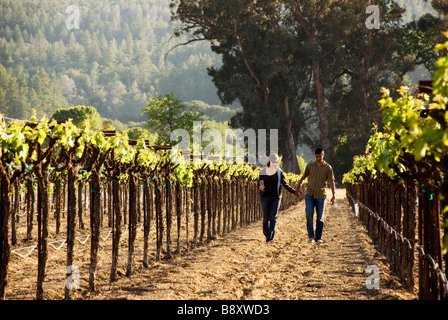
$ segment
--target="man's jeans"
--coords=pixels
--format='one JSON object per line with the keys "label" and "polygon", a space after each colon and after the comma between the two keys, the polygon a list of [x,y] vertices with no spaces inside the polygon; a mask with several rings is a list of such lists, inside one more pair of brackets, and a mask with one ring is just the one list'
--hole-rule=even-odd
{"label": "man's jeans", "polygon": [[274,237],[278,212],[279,206],[280,208],[281,199],[277,197],[261,197],[261,204],[263,212],[263,232],[266,237],[266,241],[273,240]]}
{"label": "man's jeans", "polygon": [[[324,224],[324,214],[326,202],[326,199],[315,199],[310,195],[306,193],[305,198],[306,210],[305,208],[307,223],[307,227],[308,237],[316,240],[321,240]],[[314,234],[313,224],[314,208],[316,208],[317,217],[316,222],[316,231]]]}

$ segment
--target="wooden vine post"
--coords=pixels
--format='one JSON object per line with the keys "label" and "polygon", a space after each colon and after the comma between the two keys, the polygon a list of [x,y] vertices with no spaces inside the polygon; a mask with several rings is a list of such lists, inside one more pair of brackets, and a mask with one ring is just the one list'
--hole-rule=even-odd
{"label": "wooden vine post", "polygon": [[38,245],[38,275],[36,291],[36,299],[39,300],[43,299],[43,282],[45,278],[46,265],[48,252],[47,244],[48,232],[49,204],[49,189],[48,191],[49,180],[48,169],[51,161],[42,161],[45,159],[51,158],[54,153],[54,146],[56,141],[52,139],[48,148],[43,157],[41,154],[41,145],[38,143],[38,159],[36,163],[34,163],[35,171],[33,170],[37,177],[38,189]]}
{"label": "wooden vine post", "polygon": [[177,226],[177,235],[176,244],[177,244],[175,253],[178,253],[180,250],[181,232],[182,228],[181,221],[182,217],[183,199],[184,189],[179,181],[175,181],[175,202]]}
{"label": "wooden vine post", "polygon": [[166,193],[165,196],[165,206],[166,210],[165,214],[166,222],[166,257],[171,259],[171,239],[172,217],[172,202],[173,204],[172,197],[171,179],[170,168],[170,163],[167,163],[164,168],[163,172],[164,180],[164,188]]}
{"label": "wooden vine post", "polygon": [[160,261],[160,255],[163,243],[163,233],[164,229],[163,225],[162,198],[162,193],[160,187],[160,179],[156,173],[153,180],[154,184],[155,197],[156,227],[156,261]]}
{"label": "wooden vine post", "polygon": [[35,201],[35,196],[33,184],[34,178],[30,176],[26,179],[27,183],[27,236],[26,240],[31,240],[32,238],[33,222],[34,215]]}
{"label": "wooden vine post", "polygon": [[153,201],[151,201],[152,197],[152,192],[149,185],[148,178],[147,174],[143,174],[145,175],[143,187],[143,209],[144,229],[144,233],[143,256],[143,266],[147,268],[149,265],[148,258],[149,236],[151,225],[151,216]]}
{"label": "wooden vine post", "polygon": [[120,183],[121,165],[119,164],[114,165],[113,158],[114,160],[114,151],[112,151],[112,159],[111,164],[107,166],[108,170],[112,170],[112,199],[113,203],[112,212],[112,260],[110,276],[110,281],[113,282],[117,280],[117,267],[119,251],[119,244],[121,237],[122,211],[121,213],[120,187]]}
{"label": "wooden vine post", "polygon": [[98,147],[90,146],[90,159],[88,159],[89,163],[86,167],[90,174],[89,182],[90,190],[90,219],[91,241],[90,268],[89,266],[89,289],[91,292],[95,291],[95,273],[98,261],[98,249],[100,237],[100,219],[101,195],[100,172],[102,171],[103,165],[109,155],[109,151],[101,153]]}
{"label": "wooden vine post", "polygon": [[128,227],[129,231],[128,246],[128,261],[126,275],[128,277],[130,277],[132,273],[132,260],[134,249],[134,244],[136,235],[137,221],[137,179],[138,179],[135,175],[138,170],[138,165],[128,169],[128,173],[129,179],[128,178],[129,188],[129,222]]}
{"label": "wooden vine post", "polygon": [[75,238],[76,220],[77,210],[78,208],[76,204],[76,170],[72,163],[67,164],[67,188],[68,192],[67,203],[67,252],[66,269],[65,297],[66,301],[71,299],[72,290],[71,281],[74,269],[73,261]]}
{"label": "wooden vine post", "polygon": [[3,153],[1,157],[0,168],[0,231],[0,299],[5,299],[5,290],[7,282],[8,266],[10,253],[9,232],[9,218],[11,210],[10,195],[10,190],[12,179],[7,163],[6,155]]}

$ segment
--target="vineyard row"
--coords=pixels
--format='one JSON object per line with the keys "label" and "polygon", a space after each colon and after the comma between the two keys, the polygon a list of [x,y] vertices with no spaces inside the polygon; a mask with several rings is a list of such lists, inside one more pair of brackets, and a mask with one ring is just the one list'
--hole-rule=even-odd
{"label": "vineyard row", "polygon": [[370,177],[366,174],[360,182],[347,185],[347,198],[353,207],[358,206],[360,220],[365,227],[380,252],[384,253],[393,270],[398,274],[404,287],[411,291],[418,290],[419,299],[430,300],[438,299],[442,300],[448,298],[448,288],[446,262],[447,256],[443,256],[442,235],[442,211],[438,195],[439,189],[427,180],[406,178],[390,179],[387,175],[378,173],[377,177]]}
{"label": "vineyard row", "polygon": [[[79,129],[69,122],[61,124],[44,120],[35,125],[18,122],[7,124],[0,119],[1,155],[0,170],[0,300],[5,298],[11,247],[17,240],[16,224],[23,213],[19,209],[25,207],[27,215],[26,239],[31,240],[33,227],[33,214],[37,216],[37,269],[36,299],[43,299],[43,286],[48,258],[49,224],[52,214],[55,221],[55,234],[60,233],[61,219],[65,219],[67,252],[66,256],[67,280],[71,277],[71,267],[74,263],[74,245],[78,235],[76,226],[84,227],[85,219],[89,219],[90,258],[89,271],[89,291],[95,291],[95,273],[98,263],[99,242],[106,223],[112,234],[112,244],[110,281],[117,280],[117,266],[120,249],[120,240],[125,224],[128,232],[128,245],[126,275],[131,276],[133,269],[133,259],[137,226],[143,226],[143,265],[148,266],[149,236],[152,224],[155,228],[156,260],[162,259],[162,247],[165,243],[165,257],[170,257],[173,251],[171,236],[174,222],[177,233],[177,251],[180,245],[182,235],[188,248],[190,242],[195,245],[261,218],[257,184],[259,169],[249,165],[228,163],[222,160],[185,164],[172,162],[171,149],[148,147],[143,139],[130,143],[126,133],[110,134]],[[64,299],[72,299],[72,293],[70,286],[65,286]],[[292,199],[286,195],[282,205],[288,205]],[[298,177],[289,176],[288,180],[293,184]],[[84,218],[84,208],[88,208]]]}
{"label": "vineyard row", "polygon": [[[136,196],[131,195],[132,191],[129,182],[114,182],[102,179],[100,188],[99,225],[100,240],[107,241],[117,250],[111,256],[112,266],[109,277],[111,282],[116,280],[119,267],[119,256],[128,256],[126,265],[121,266],[126,269],[126,276],[132,276],[135,258],[135,239],[137,230],[141,229],[144,247],[139,249],[143,266],[149,267],[152,259],[157,260],[169,258],[231,231],[238,227],[242,227],[260,219],[262,215],[260,208],[256,181],[204,179],[203,183],[195,183],[191,188],[182,186],[178,183],[167,183],[162,179],[139,179],[135,189]],[[88,188],[88,183],[81,180],[77,181],[75,202],[77,207],[75,220],[70,220],[67,214],[68,192],[66,184],[59,181],[50,184],[51,193],[49,199],[51,229],[45,239],[40,239],[36,246],[28,246],[22,249],[18,244],[35,242],[36,232],[35,224],[39,224],[39,219],[37,202],[38,190],[34,191],[32,178],[14,184],[14,192],[10,234],[12,246],[17,248],[11,251],[23,256],[33,253],[32,249],[51,245],[53,248],[67,244],[67,249],[76,243],[70,244],[67,239],[57,240],[70,233],[70,230],[62,230],[72,222],[72,226],[76,231],[74,238],[88,246],[90,238],[90,261],[94,261],[97,247],[93,247],[95,240],[90,228],[92,224],[92,209],[90,205],[94,192]],[[89,291],[95,291],[95,268],[89,267]],[[285,196],[282,206],[288,206],[294,201],[293,197]],[[112,191],[114,185],[119,185],[118,200],[114,199]],[[130,199],[135,199],[136,212],[132,216]],[[65,288],[65,298],[70,299],[72,295],[72,288]],[[68,268],[67,278],[73,278],[74,268]],[[119,246],[122,241],[127,241],[127,247]],[[61,291],[66,283],[61,280]],[[114,211],[114,206],[119,207],[119,211]],[[71,261],[76,266],[77,260]],[[150,254],[155,250],[155,255]]]}

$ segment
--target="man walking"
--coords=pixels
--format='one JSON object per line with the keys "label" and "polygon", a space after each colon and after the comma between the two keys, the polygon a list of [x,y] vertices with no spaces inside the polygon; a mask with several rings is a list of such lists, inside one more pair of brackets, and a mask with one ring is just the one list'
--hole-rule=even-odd
{"label": "man walking", "polygon": [[[302,177],[296,189],[296,194],[299,196],[303,195],[300,189],[305,179],[308,178],[305,200],[308,238],[310,243],[314,242],[323,243],[322,235],[324,224],[324,214],[326,202],[326,183],[329,181],[333,196],[332,196],[330,204],[334,204],[335,198],[335,189],[333,169],[328,163],[324,161],[324,150],[320,148],[315,150],[315,157],[316,161],[308,164]],[[314,233],[313,224],[314,208],[316,208],[316,229]]]}

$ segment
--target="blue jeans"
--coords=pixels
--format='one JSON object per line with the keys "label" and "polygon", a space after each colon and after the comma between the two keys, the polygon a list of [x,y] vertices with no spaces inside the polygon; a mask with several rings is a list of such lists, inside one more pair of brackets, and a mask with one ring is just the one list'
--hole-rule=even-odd
{"label": "blue jeans", "polygon": [[263,232],[265,236],[267,241],[273,240],[275,232],[276,225],[279,206],[280,208],[281,199],[277,197],[261,197],[261,204],[263,212]]}
{"label": "blue jeans", "polygon": [[[306,214],[307,226],[308,237],[316,240],[316,241],[321,239],[324,225],[324,214],[326,202],[326,199],[315,199],[310,195],[306,193],[305,198],[306,209],[305,210]],[[314,208],[316,208],[316,215],[317,213],[316,222],[316,231],[314,234],[313,224]]]}

